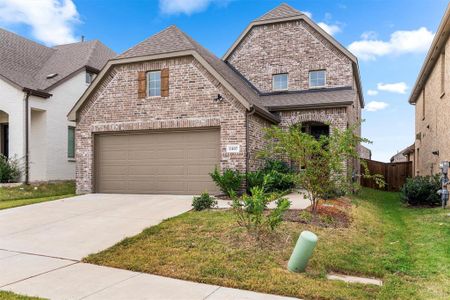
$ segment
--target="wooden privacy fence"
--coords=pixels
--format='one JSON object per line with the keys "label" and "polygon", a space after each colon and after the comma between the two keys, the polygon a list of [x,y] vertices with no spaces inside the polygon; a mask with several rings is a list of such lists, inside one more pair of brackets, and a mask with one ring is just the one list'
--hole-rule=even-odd
{"label": "wooden privacy fence", "polygon": [[[361,178],[361,185],[365,187],[384,190],[389,191],[399,191],[405,182],[407,177],[412,177],[412,162],[383,163],[378,161],[368,160],[364,159],[371,175],[376,174],[381,174],[384,178],[386,185],[384,188],[379,188],[375,181],[371,179]],[[364,172],[363,166],[361,166],[361,172]]]}

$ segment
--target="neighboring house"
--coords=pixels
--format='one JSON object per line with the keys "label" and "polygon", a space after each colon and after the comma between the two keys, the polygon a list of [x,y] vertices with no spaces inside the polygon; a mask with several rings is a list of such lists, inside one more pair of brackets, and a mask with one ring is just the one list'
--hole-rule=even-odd
{"label": "neighboring house", "polygon": [[402,162],[414,161],[414,156],[415,144],[413,144],[400,151],[395,155],[391,157],[390,161],[391,163]]}
{"label": "neighboring house", "polygon": [[304,14],[284,3],[250,24],[221,60],[176,27],[172,26],[147,39],[110,61],[70,112],[69,119],[77,122],[76,136],[77,192],[156,193],[196,194],[206,190],[215,193],[217,189],[209,175],[216,165],[223,169],[230,168],[244,172],[258,168],[262,164],[255,155],[264,145],[264,128],[275,124],[285,126],[302,122],[310,133],[316,136],[330,133],[330,127],[343,129],[359,121],[363,104],[357,58]]}
{"label": "neighboring house", "polygon": [[74,149],[74,129],[75,123],[67,121],[67,114],[74,104],[88,87],[95,76],[110,58],[115,56],[114,52],[98,41],[82,42],[52,47],[47,47],[26,39],[6,30],[0,29],[0,146],[1,154],[9,157],[18,159],[24,172],[23,180],[38,181],[73,179],[75,174]]}
{"label": "neighboring house", "polygon": [[371,160],[372,156],[372,154],[371,150],[366,147],[362,145],[359,145],[359,157],[363,159]]}
{"label": "neighboring house", "polygon": [[415,151],[414,155],[415,159],[414,170],[414,175],[427,175],[434,174],[439,172],[439,162],[446,160],[450,160],[450,127],[448,122],[450,114],[450,44],[449,40],[450,30],[450,6],[448,6],[444,16],[440,24],[431,46],[415,84],[408,102],[415,106]]}

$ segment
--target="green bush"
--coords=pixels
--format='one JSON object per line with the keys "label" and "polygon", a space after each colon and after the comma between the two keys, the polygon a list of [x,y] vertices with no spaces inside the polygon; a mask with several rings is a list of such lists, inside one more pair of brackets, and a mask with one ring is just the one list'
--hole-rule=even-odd
{"label": "green bush", "polygon": [[4,155],[0,155],[0,183],[16,182],[20,179],[21,173],[21,169],[20,171],[18,160],[13,158],[8,158]]}
{"label": "green bush", "polygon": [[265,192],[270,192],[285,191],[290,189],[295,186],[294,175],[291,168],[284,162],[279,160],[268,160],[262,170],[247,173],[247,181],[248,191],[251,192],[252,187],[265,187]]}
{"label": "green bush", "polygon": [[265,213],[268,204],[276,198],[275,194],[266,194],[263,187],[253,187],[251,190],[251,195],[244,194],[241,198],[232,195],[233,202],[232,203],[232,207],[234,212],[237,217],[238,224],[243,227],[258,240],[259,240],[262,234],[268,231],[273,231],[281,224],[283,215],[290,206],[290,202],[284,198],[278,199],[276,202],[276,208],[267,213]]}
{"label": "green bush", "polygon": [[214,207],[217,206],[217,201],[206,192],[205,192],[200,195],[201,196],[195,197],[193,199],[192,205],[194,209],[194,210],[199,211],[206,209],[209,209]]}
{"label": "green bush", "polygon": [[413,178],[408,178],[401,191],[403,200],[410,205],[415,206],[423,205],[436,206],[441,204],[440,196],[436,192],[441,189],[439,175],[434,176],[417,176]]}
{"label": "green bush", "polygon": [[225,169],[221,175],[217,167],[216,167],[210,175],[213,180],[223,193],[224,193],[228,196],[232,196],[232,193],[237,193],[241,188],[244,177],[238,170]]}

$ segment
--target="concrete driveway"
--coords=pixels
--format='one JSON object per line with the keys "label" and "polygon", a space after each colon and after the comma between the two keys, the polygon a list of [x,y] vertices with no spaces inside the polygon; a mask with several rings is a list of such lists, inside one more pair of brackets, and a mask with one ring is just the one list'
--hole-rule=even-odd
{"label": "concrete driveway", "polygon": [[289,298],[180,280],[147,274],[83,263],[79,261],[89,254],[104,250],[128,236],[132,236],[139,233],[145,228],[159,223],[164,219],[175,216],[189,210],[191,206],[192,196],[155,195],[129,195],[92,194],[10,209],[0,211],[0,289],[26,295],[43,297],[49,299],[97,299],[120,300],[162,299],[213,300],[236,299],[258,300],[263,299],[272,300],[283,300]]}
{"label": "concrete driveway", "polygon": [[0,249],[12,251],[73,260],[79,260],[89,254],[104,250],[128,236],[132,236],[140,232],[145,228],[159,223],[164,219],[175,216],[191,209],[192,196],[164,195],[136,195],[91,194],[26,206],[0,211]]}

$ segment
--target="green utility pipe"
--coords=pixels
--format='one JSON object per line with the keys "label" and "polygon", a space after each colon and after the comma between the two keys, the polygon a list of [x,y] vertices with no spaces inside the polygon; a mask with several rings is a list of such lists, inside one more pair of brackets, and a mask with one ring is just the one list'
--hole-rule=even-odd
{"label": "green utility pipe", "polygon": [[313,233],[309,231],[303,231],[300,235],[295,246],[288,263],[288,270],[294,272],[304,272],[307,265],[308,261],[311,256],[319,238]]}

